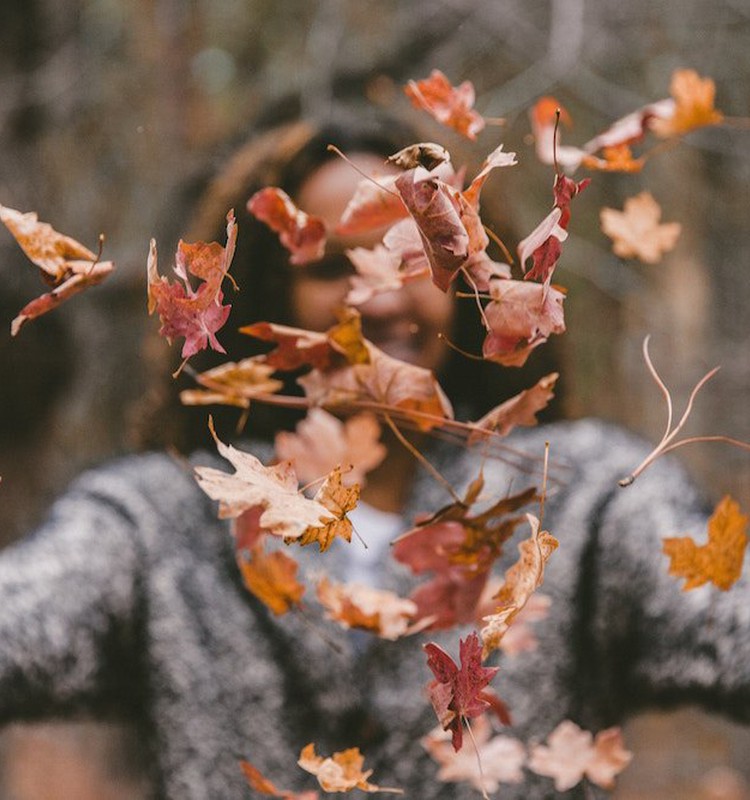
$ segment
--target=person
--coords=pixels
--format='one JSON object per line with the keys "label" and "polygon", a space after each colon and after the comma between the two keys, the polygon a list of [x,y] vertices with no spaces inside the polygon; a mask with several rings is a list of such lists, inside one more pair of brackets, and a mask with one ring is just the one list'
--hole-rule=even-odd
{"label": "person", "polygon": [[[358,636],[334,625],[322,632],[298,612],[275,617],[243,586],[228,525],[217,517],[215,504],[196,486],[192,465],[223,467],[221,459],[204,450],[191,455],[188,462],[156,449],[84,473],[56,503],[43,526],[0,557],[0,712],[5,720],[84,711],[96,717],[130,719],[149,746],[154,796],[170,798],[245,797],[250,793],[238,766],[246,758],[284,790],[311,785],[293,765],[302,747],[313,741],[319,754],[359,746],[378,785],[403,787],[406,796],[427,799],[476,797],[471,785],[443,783],[420,741],[437,723],[424,689],[431,676],[419,644],[432,639],[456,655],[457,632],[429,632],[391,642]],[[525,742],[543,739],[565,718],[597,732],[643,706],[697,701],[743,720],[750,718],[750,622],[743,599],[748,579],[720,596],[706,589],[685,596],[659,556],[661,536],[680,534],[702,535],[709,511],[678,465],[665,459],[625,491],[616,485],[646,453],[646,445],[623,431],[594,419],[519,430],[507,440],[533,466],[528,470],[438,440],[424,445],[430,461],[461,496],[483,467],[486,494],[496,497],[541,482],[538,466],[549,441],[556,480],[548,492],[543,520],[561,544],[547,565],[543,591],[552,600],[547,617],[536,624],[537,648],[512,656],[501,655],[494,687],[512,711],[512,735]],[[284,187],[306,210],[333,221],[358,178],[322,146],[333,140],[366,169],[409,141],[393,142],[394,127],[372,130],[295,124],[277,126],[244,148],[208,188],[192,226],[205,240],[232,204],[239,211],[251,187],[271,183]],[[321,265],[290,271],[259,246],[243,216],[233,274],[242,287],[232,312],[239,323],[269,318],[324,328],[345,291],[343,241],[334,241]],[[428,281],[397,297],[377,298],[362,310],[365,332],[448,378],[449,360],[422,331],[460,329],[459,313]],[[394,522],[405,529],[418,514],[437,510],[452,499],[421,465],[393,447],[381,471],[370,475],[363,501],[375,511],[372,529],[360,531],[365,540],[392,535]],[[414,579],[381,548],[366,568],[376,584],[407,596]],[[310,548],[299,549],[303,570],[321,565],[334,576],[352,570],[352,544],[336,543],[320,562]],[[542,798],[552,795],[552,781],[526,770],[522,785],[503,785],[503,798]],[[205,434],[205,410],[198,412],[200,424],[183,425],[168,402],[150,434],[185,428],[183,442]],[[273,449],[260,438],[244,446],[268,463]],[[481,394],[481,385],[464,381],[462,401]],[[508,546],[499,562],[499,575],[518,558]],[[230,328],[221,338],[229,352],[239,358]],[[259,419],[253,431],[274,430],[277,422]],[[563,796],[583,797],[592,789],[579,785]],[[417,313],[419,329],[403,324]]]}

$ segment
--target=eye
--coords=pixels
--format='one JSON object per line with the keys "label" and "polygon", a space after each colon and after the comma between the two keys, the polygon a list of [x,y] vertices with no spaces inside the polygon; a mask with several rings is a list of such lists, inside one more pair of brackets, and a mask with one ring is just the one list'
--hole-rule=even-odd
{"label": "eye", "polygon": [[307,265],[304,269],[305,276],[313,279],[334,281],[354,274],[354,268],[351,262],[344,253],[333,253],[323,257],[321,260]]}

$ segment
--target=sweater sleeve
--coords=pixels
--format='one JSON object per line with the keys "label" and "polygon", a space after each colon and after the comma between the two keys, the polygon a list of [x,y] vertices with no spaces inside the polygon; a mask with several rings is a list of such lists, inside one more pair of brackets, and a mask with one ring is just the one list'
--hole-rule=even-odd
{"label": "sweater sleeve", "polygon": [[598,531],[593,531],[588,557],[594,576],[588,623],[590,648],[585,654],[595,690],[601,691],[612,720],[646,705],[669,706],[681,703],[699,703],[709,710],[722,712],[742,721],[750,721],[750,583],[747,564],[739,581],[726,592],[710,584],[685,592],[683,580],[669,574],[669,559],[663,552],[663,538],[690,535],[699,545],[706,543],[709,509],[676,463],[665,459],[643,474],[633,486],[623,489],[614,486],[608,501],[601,508]]}
{"label": "sweater sleeve", "polygon": [[98,714],[132,712],[137,701],[130,693],[137,667],[138,648],[133,645],[139,631],[138,596],[139,548],[134,533],[134,523],[126,508],[88,488],[80,487],[72,490],[55,504],[45,524],[27,538],[0,552],[0,720],[19,719],[87,711]]}

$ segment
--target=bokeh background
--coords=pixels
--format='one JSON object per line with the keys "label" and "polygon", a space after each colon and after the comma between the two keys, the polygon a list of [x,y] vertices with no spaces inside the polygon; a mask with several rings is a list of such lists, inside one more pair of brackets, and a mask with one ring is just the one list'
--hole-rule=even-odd
{"label": "bokeh background", "polygon": [[[154,321],[145,314],[145,261],[149,237],[157,235],[162,253],[170,253],[186,220],[189,187],[227,153],[227,144],[249,134],[256,119],[289,96],[299,96],[304,112],[321,118],[337,99],[364,96],[411,118],[419,117],[400,92],[402,83],[440,68],[454,81],[472,80],[480,113],[505,119],[505,126],[487,128],[473,149],[436,125],[431,135],[474,165],[501,141],[519,155],[520,166],[491,179],[513,218],[503,221],[521,238],[550,210],[552,172],[534,158],[527,111],[540,94],[554,94],[576,121],[564,141],[581,144],[618,117],[649,101],[667,96],[672,70],[687,66],[717,81],[717,104],[732,124],[697,132],[651,161],[637,176],[600,175],[574,205],[571,233],[555,278],[570,290],[565,312],[569,330],[555,350],[562,375],[560,413],[572,417],[594,414],[616,421],[656,441],[666,421],[662,401],[643,365],[640,343],[650,332],[653,356],[680,409],[694,383],[716,363],[723,368],[698,399],[688,433],[725,434],[750,441],[748,329],[750,234],[750,0],[368,0],[4,0],[0,5],[0,203],[30,211],[95,249],[98,233],[106,233],[105,257],[115,260],[118,270],[104,284],[23,329],[14,341],[7,333],[11,318],[42,286],[9,234],[0,235],[0,440],[0,543],[9,541],[34,525],[52,498],[81,467],[132,447],[133,418],[152,379]],[[748,798],[750,737],[746,731],[688,711],[677,717],[648,716],[629,725],[628,736],[637,760],[620,782],[619,797]],[[625,199],[647,188],[683,231],[676,249],[653,267],[617,258],[597,226],[601,206],[621,208]],[[728,492],[750,509],[750,455],[721,445],[699,445],[683,450],[681,457],[712,499]],[[17,746],[18,728],[5,738]],[[738,772],[714,772],[723,763]],[[86,739],[79,729],[70,746]]]}

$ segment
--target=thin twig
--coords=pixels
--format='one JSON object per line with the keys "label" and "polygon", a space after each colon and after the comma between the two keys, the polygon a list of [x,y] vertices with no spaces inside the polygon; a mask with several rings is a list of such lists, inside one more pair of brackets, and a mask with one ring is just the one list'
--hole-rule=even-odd
{"label": "thin twig", "polygon": [[356,171],[360,175],[374,184],[383,191],[392,195],[400,200],[402,199],[400,194],[389,189],[381,184],[371,176],[367,174],[353,163],[339,148],[332,144],[328,144],[327,150],[336,154],[340,157]]}
{"label": "thin twig", "polygon": [[461,503],[462,499],[456,492],[449,482],[429,461],[416,447],[405,438],[393,421],[390,415],[386,413],[384,419],[398,440],[425,468],[435,479],[439,483],[447,490],[455,501]]}
{"label": "thin twig", "polygon": [[476,755],[479,774],[479,778],[482,796],[486,800],[490,800],[485,788],[485,781],[483,768],[478,745],[474,736],[470,722],[468,718],[464,717],[464,719]]}

